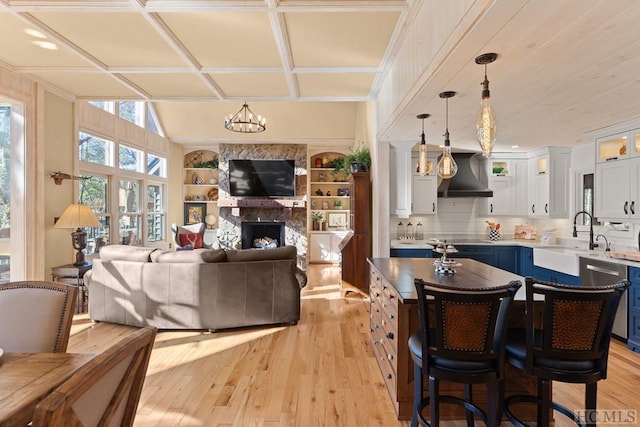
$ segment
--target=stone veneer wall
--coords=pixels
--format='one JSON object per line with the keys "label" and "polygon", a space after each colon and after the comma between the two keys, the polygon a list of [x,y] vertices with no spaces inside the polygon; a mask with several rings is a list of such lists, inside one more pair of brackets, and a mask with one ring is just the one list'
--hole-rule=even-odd
{"label": "stone veneer wall", "polygon": [[[306,268],[307,238],[307,216],[306,203],[303,208],[269,207],[240,207],[236,208],[220,207],[219,212],[218,238],[222,247],[228,249],[239,249],[241,245],[241,221],[285,222],[285,240],[287,245],[293,245],[297,247],[300,267]],[[228,164],[228,159],[293,159],[295,163],[296,185],[296,199],[307,201],[307,145],[301,144],[219,144],[219,199],[239,199],[229,195]]]}

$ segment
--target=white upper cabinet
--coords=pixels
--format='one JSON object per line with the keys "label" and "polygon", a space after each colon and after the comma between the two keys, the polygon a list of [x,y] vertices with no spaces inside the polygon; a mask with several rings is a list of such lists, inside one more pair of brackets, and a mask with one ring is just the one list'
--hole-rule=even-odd
{"label": "white upper cabinet", "polygon": [[437,188],[438,180],[436,172],[436,160],[431,156],[427,161],[427,174],[423,176],[417,172],[417,158],[412,156],[412,149],[415,143],[411,142],[403,142],[399,143],[391,143],[390,152],[391,167],[390,172],[390,212],[400,218],[407,218],[413,214],[437,214]]}
{"label": "white upper cabinet", "polygon": [[412,184],[412,214],[418,214],[435,215],[437,212],[437,192],[438,182],[437,175],[429,175],[423,176],[419,174],[414,174]]}
{"label": "white upper cabinet", "polygon": [[596,217],[601,219],[620,220],[635,220],[640,219],[640,185],[638,181],[640,177],[640,157],[616,161],[596,163],[594,208]]}
{"label": "white upper cabinet", "polygon": [[390,181],[389,185],[390,193],[390,212],[400,218],[408,218],[411,213],[411,188],[412,184],[411,177],[412,164],[411,149],[415,143],[401,142],[397,143],[393,142],[390,147]]}
{"label": "white upper cabinet", "polygon": [[483,215],[488,216],[523,216],[527,215],[527,188],[526,184],[527,180],[526,172],[527,168],[527,161],[524,157],[523,159],[511,158],[512,154],[494,153],[490,159],[485,160],[482,164],[482,168],[485,172],[479,174],[481,179],[493,192],[493,197],[487,198],[482,200],[481,209]]}
{"label": "white upper cabinet", "polygon": [[569,199],[568,195],[570,176],[570,157],[571,149],[567,147],[548,147],[531,153],[531,157],[528,162],[528,216],[542,218],[569,218]]}
{"label": "white upper cabinet", "polygon": [[412,175],[411,212],[415,215],[433,215],[437,214],[437,200],[438,178],[436,169],[437,167],[437,159],[433,157],[436,153],[430,153],[426,163],[426,175],[420,174],[418,170],[418,157],[412,157],[412,166],[410,170]]}
{"label": "white upper cabinet", "polygon": [[[607,129],[592,133],[595,138],[596,160],[594,198],[594,213],[597,218],[605,220],[640,220],[640,185],[638,181],[640,177],[640,129],[637,122],[614,126],[608,129],[611,134],[606,135]],[[629,130],[624,130],[625,125]]]}
{"label": "white upper cabinet", "polygon": [[596,163],[602,163],[629,159],[635,157],[640,156],[640,129],[633,129],[633,130],[621,132],[613,135],[602,137],[596,139]]}

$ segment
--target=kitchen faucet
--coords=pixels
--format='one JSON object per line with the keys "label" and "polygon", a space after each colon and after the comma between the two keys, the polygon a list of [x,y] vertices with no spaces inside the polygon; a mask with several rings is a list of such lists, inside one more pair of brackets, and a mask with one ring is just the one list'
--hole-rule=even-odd
{"label": "kitchen faucet", "polygon": [[576,226],[577,217],[581,214],[585,215],[589,217],[589,249],[594,250],[599,245],[594,242],[593,221],[593,217],[589,212],[585,211],[578,211],[574,217],[573,226],[573,232],[572,236],[576,238],[578,232]]}
{"label": "kitchen faucet", "polygon": [[605,242],[605,252],[611,251],[610,244],[608,241],[607,237],[603,234],[600,234],[596,235],[596,241],[600,241],[599,240],[600,237],[604,238]]}

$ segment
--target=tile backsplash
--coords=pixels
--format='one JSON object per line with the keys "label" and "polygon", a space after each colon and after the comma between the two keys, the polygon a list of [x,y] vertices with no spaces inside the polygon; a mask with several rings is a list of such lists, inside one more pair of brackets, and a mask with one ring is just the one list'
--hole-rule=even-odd
{"label": "tile backsplash", "polygon": [[[401,221],[404,226],[410,221],[414,229],[418,223],[422,224],[424,239],[435,238],[444,239],[474,238],[479,239],[488,238],[489,228],[485,221],[500,223],[500,233],[503,240],[513,239],[515,225],[526,224],[535,227],[537,232],[537,242],[544,235],[545,231],[554,229],[553,235],[557,244],[581,247],[587,247],[589,235],[587,226],[578,226],[579,233],[577,238],[572,238],[573,219],[542,219],[523,217],[479,216],[479,205],[481,200],[476,198],[438,198],[437,215],[417,215],[406,218],[390,217],[389,224],[390,235],[392,239],[401,238],[404,228],[399,231],[398,225]],[[601,226],[594,226],[594,234],[605,234],[611,244],[613,250],[630,251],[638,251],[638,235],[640,228],[640,224],[634,226],[626,233],[620,232]],[[602,243],[597,250],[604,250],[604,239],[597,243]]]}

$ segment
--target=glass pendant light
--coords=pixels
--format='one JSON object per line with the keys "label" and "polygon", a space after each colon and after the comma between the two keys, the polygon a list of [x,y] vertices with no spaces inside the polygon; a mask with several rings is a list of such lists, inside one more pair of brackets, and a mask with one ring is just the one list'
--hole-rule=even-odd
{"label": "glass pendant light", "polygon": [[425,139],[424,126],[424,119],[430,117],[430,114],[423,113],[418,115],[417,114],[417,118],[422,120],[422,125],[421,142],[419,148],[419,152],[418,171],[421,176],[425,176],[428,174],[427,159],[427,148]]}
{"label": "glass pendant light", "polygon": [[446,101],[446,127],[443,152],[438,163],[438,175],[444,179],[451,179],[457,172],[458,167],[451,154],[451,150],[448,127],[448,99],[455,96],[456,92],[450,91],[446,91],[439,94],[440,98],[444,98]]}
{"label": "glass pendant light", "polygon": [[483,156],[488,157],[491,155],[496,138],[496,123],[495,112],[490,102],[489,82],[487,78],[487,64],[494,62],[498,55],[494,53],[486,53],[475,58],[476,63],[485,66],[485,77],[482,83],[483,87],[482,96],[481,108],[476,120],[477,137]]}

